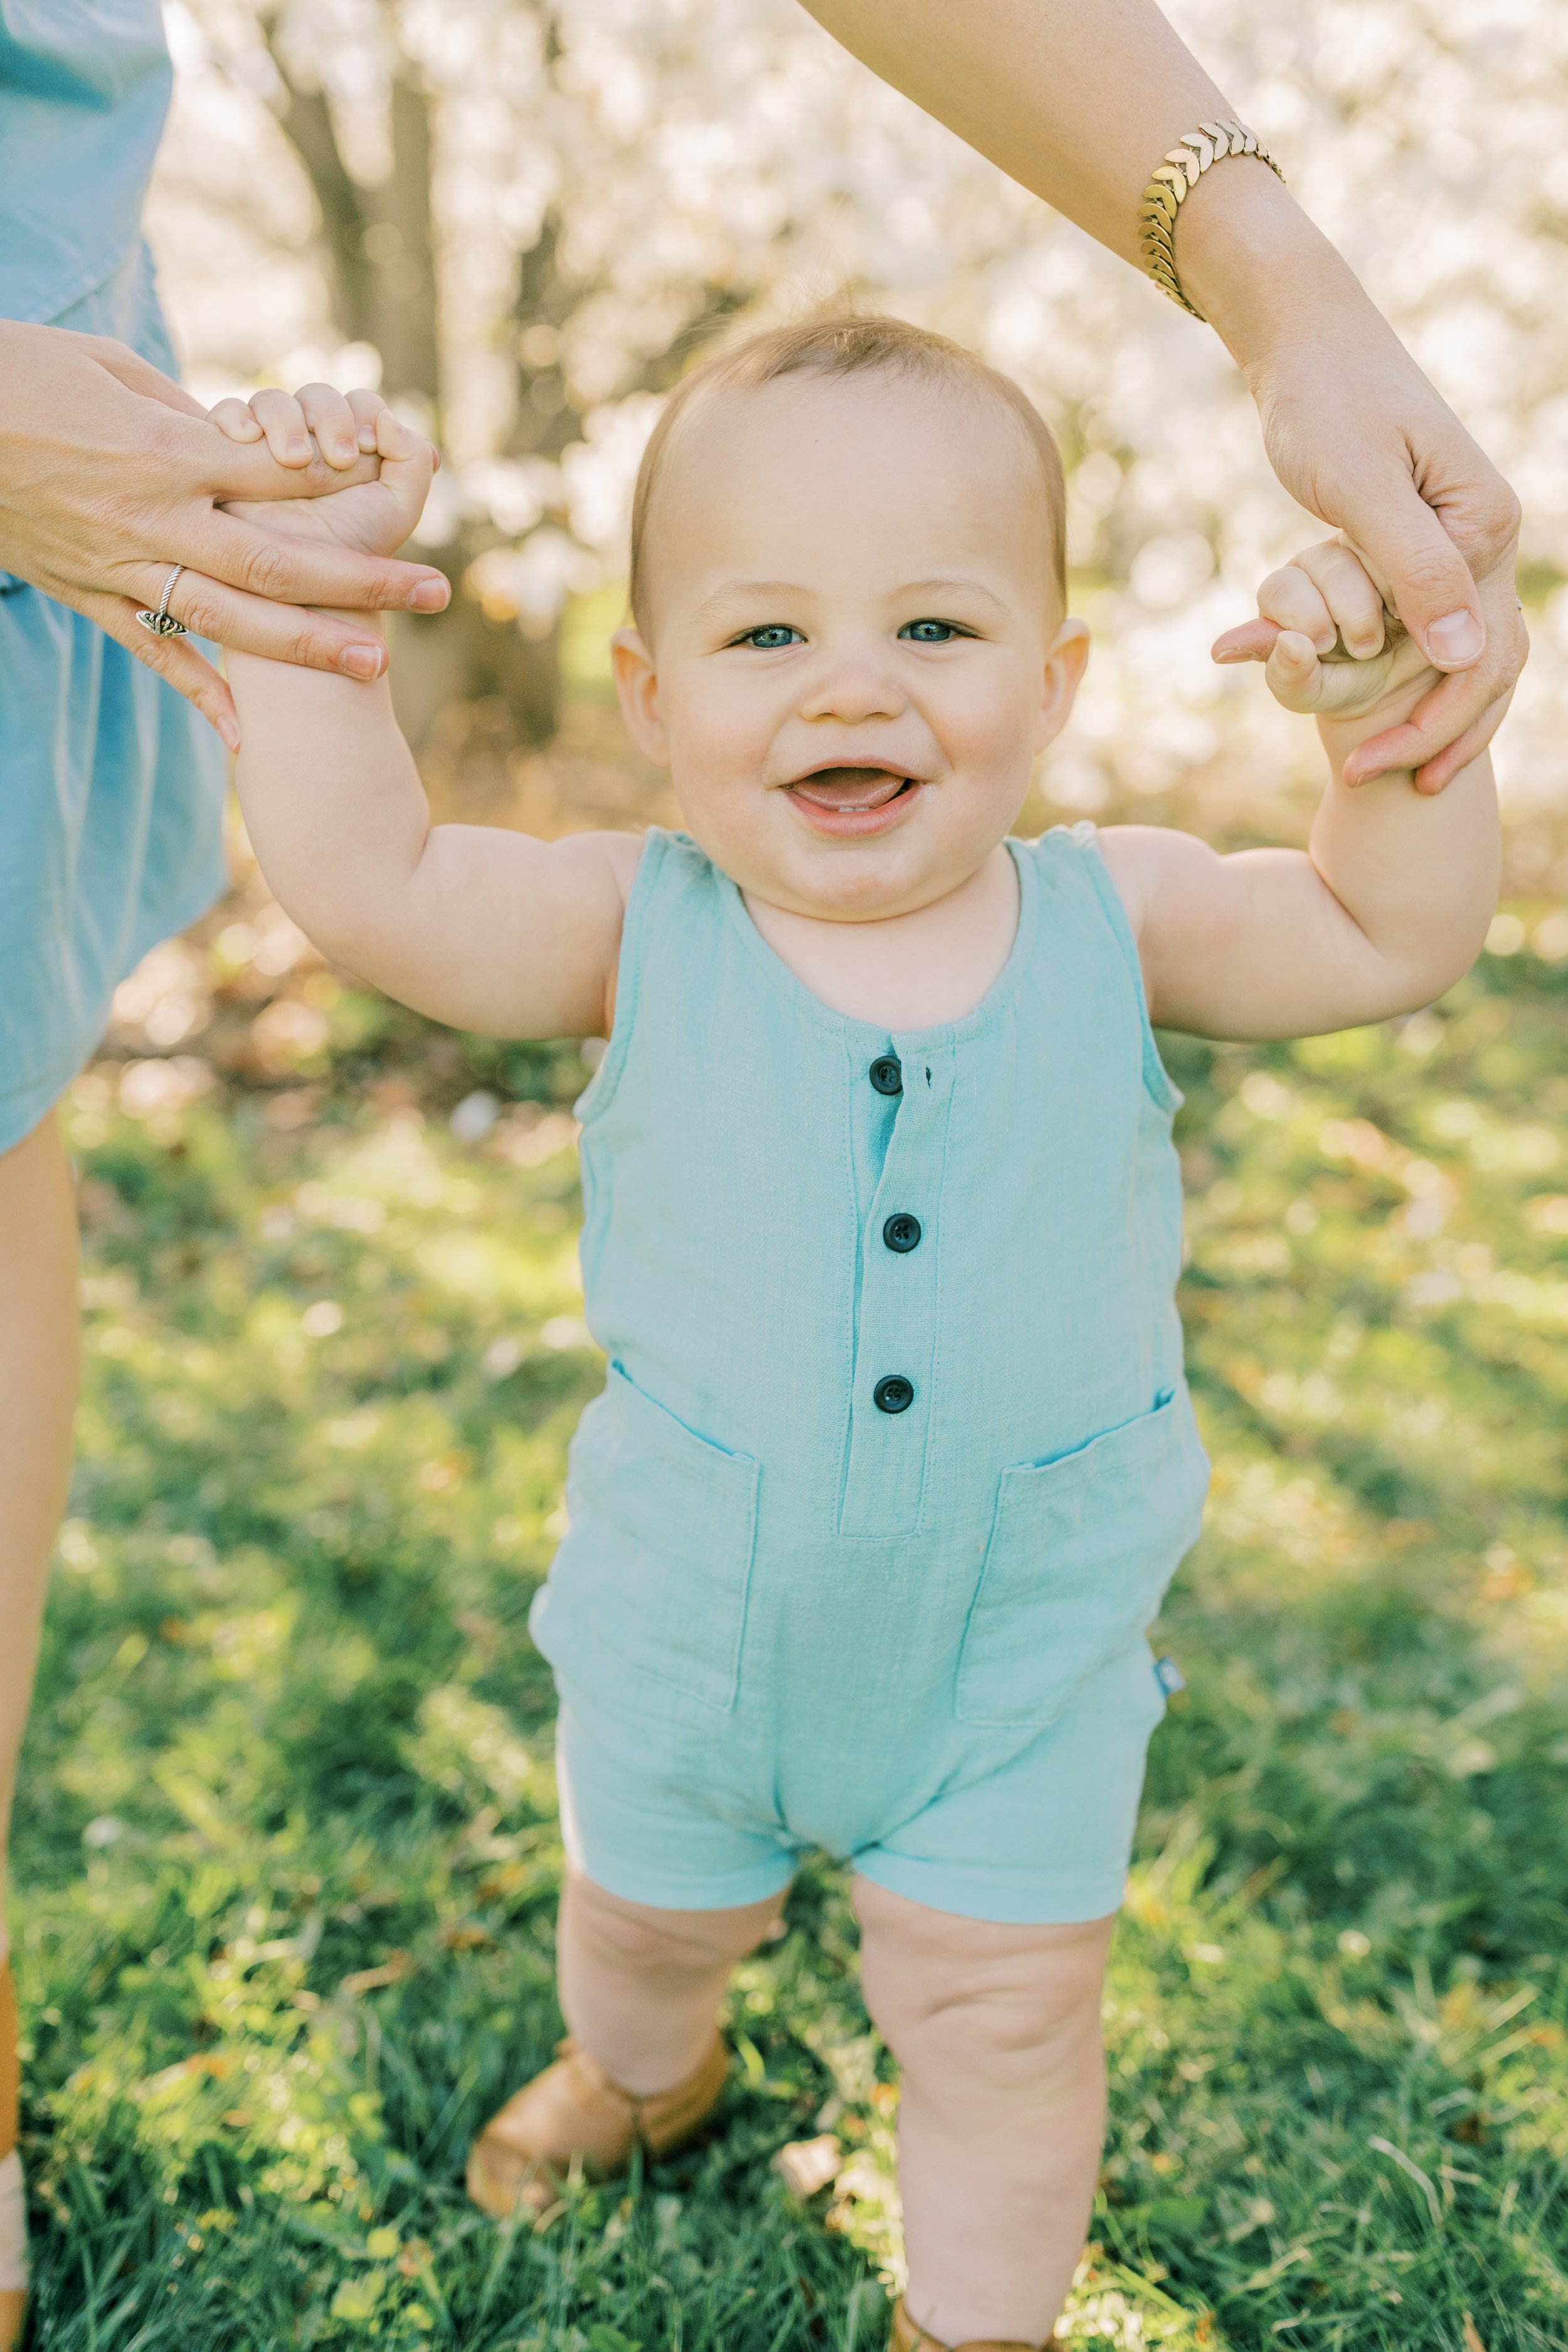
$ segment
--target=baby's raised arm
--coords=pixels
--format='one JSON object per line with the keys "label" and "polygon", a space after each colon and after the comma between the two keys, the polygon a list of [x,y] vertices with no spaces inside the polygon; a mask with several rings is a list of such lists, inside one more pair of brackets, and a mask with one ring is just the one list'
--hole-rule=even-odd
{"label": "baby's raised arm", "polygon": [[[401,1002],[456,1026],[521,1038],[606,1033],[625,904],[642,845],[634,836],[594,832],[548,843],[500,828],[432,824],[424,791],[383,679],[368,686],[231,651],[226,663],[242,732],[236,782],[250,839],[268,884],[284,908],[322,950]],[[248,519],[280,534],[331,535],[368,551],[389,552],[410,534],[434,471],[435,452],[371,394],[344,397],[319,385],[289,402],[277,393],[262,396],[268,438],[287,448],[306,431],[374,432],[381,460],[380,480],[321,499],[249,508]],[[238,438],[256,429],[240,403],[226,403],[216,419]]]}
{"label": "baby's raised arm", "polygon": [[[1107,828],[1101,845],[1138,938],[1152,1018],[1159,1024],[1207,1035],[1244,1039],[1308,1034],[1380,1020],[1429,1003],[1474,962],[1495,906],[1500,869],[1500,826],[1489,754],[1482,751],[1437,798],[1416,792],[1408,774],[1389,773],[1359,786],[1345,782],[1344,765],[1358,743],[1403,721],[1437,679],[1403,634],[1386,641],[1381,597],[1352,552],[1335,541],[1304,553],[1264,583],[1259,613],[1279,629],[1268,659],[1268,683],[1287,708],[1316,715],[1331,773],[1305,852],[1261,848],[1223,856],[1184,832],[1142,826]],[[1325,659],[1341,641],[1356,659]]]}

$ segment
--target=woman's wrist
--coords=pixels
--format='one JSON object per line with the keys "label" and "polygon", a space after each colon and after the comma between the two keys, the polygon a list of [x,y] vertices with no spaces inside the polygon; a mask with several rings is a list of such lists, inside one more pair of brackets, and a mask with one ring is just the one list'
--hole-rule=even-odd
{"label": "woman's wrist", "polygon": [[1349,308],[1373,319],[1378,316],[1346,261],[1314,225],[1274,173],[1245,157],[1224,161],[1203,175],[1181,208],[1175,238],[1176,265],[1183,287],[1245,372],[1267,359],[1277,347],[1303,338],[1320,341],[1336,313]]}

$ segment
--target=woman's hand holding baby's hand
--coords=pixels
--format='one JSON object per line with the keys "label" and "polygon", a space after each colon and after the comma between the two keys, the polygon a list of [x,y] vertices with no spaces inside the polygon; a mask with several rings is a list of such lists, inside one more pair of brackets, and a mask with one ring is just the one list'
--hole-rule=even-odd
{"label": "woman's hand holding baby's hand", "polygon": [[1331,759],[1351,786],[1367,780],[1354,769],[1356,748],[1405,719],[1440,678],[1415,643],[1385,611],[1383,595],[1355,554],[1339,539],[1307,549],[1265,580],[1258,593],[1259,622],[1231,633],[1215,650],[1216,660],[1265,660],[1267,683],[1284,708],[1317,718]]}
{"label": "woman's hand holding baby's hand", "polygon": [[210,413],[211,421],[237,443],[266,439],[271,455],[283,466],[304,468],[319,452],[328,464],[345,472],[371,454],[380,460],[378,478],[314,499],[232,502],[229,510],[279,535],[331,541],[369,554],[391,554],[408,539],[420,515],[439,457],[431,444],[405,423],[378,394],[360,389],[342,394],[329,385],[312,383],[292,396],[275,390],[260,391],[248,404],[233,397],[221,401]]}

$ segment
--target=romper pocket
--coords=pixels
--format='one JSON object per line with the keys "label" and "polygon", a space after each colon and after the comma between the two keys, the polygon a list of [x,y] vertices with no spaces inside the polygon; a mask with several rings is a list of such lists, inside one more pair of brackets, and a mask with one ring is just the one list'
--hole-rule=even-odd
{"label": "romper pocket", "polygon": [[607,1696],[624,1668],[721,1712],[735,1705],[755,1527],[759,1463],[700,1437],[611,1364],[604,1393],[585,1410],[572,1444],[566,1490],[569,1527],[530,1618],[537,1644],[558,1670]]}
{"label": "romper pocket", "polygon": [[1010,1466],[1001,1475],[992,1529],[961,1650],[955,1696],[956,1716],[973,1726],[1010,1729],[1043,1726],[1058,1712],[1079,1683],[1142,1633],[1156,1613],[1164,1590],[1199,1530],[1209,1471],[1184,1386],[1161,1399],[1153,1410],[1052,1461]]}

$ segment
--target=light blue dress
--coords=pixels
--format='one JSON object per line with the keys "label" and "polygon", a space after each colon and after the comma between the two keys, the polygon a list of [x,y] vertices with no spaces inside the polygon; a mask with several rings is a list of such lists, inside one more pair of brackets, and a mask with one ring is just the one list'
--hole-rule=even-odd
{"label": "light blue dress", "polygon": [[737,888],[683,835],[650,833],[628,904],[613,1038],[582,1103],[585,1308],[611,1368],[572,1445],[565,1536],[531,1622],[561,1685],[563,1811],[570,1847],[589,1876],[626,1898],[673,1907],[726,1907],[776,1893],[803,1845],[821,1846],[894,1891],[944,1911],[1006,1922],[1100,1917],[1120,1902],[1148,1737],[1164,1703],[1143,1633],[1199,1524],[1208,1475],[1184,1381],[1176,1287],[1182,1193],[1170,1129],[1176,1102],[1148,1024],[1134,944],[1090,826],[1011,846],[1021,896],[1012,956],[981,1006],[953,1025],[894,1034],[828,1010],[762,941]]}
{"label": "light blue dress", "polygon": [[[0,572],[0,1151],[20,1140],[52,1105],[101,1034],[113,989],[153,943],[201,914],[225,886],[220,838],[226,765],[219,740],[192,709],[91,623]],[[157,0],[0,0],[0,317],[117,337],[168,373],[174,369],[138,219],[168,104],[172,79]]]}

